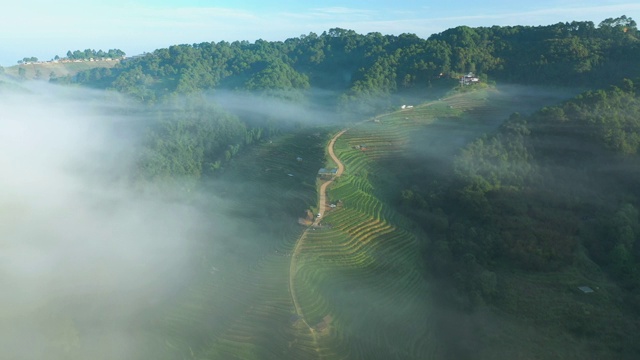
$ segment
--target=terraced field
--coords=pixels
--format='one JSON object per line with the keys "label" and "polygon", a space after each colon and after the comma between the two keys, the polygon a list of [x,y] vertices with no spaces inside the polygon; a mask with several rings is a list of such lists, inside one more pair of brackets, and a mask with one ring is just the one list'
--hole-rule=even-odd
{"label": "terraced field", "polygon": [[[509,99],[493,89],[454,96],[382,116],[357,125],[342,134],[335,142],[335,152],[345,168],[344,173],[329,187],[327,199],[337,207],[320,210],[326,212],[318,228],[306,231],[292,268],[301,316],[310,327],[316,330],[319,347],[325,350],[332,346],[340,349],[346,357],[368,359],[419,359],[440,358],[443,353],[434,334],[435,330],[430,320],[433,316],[428,285],[422,276],[423,272],[416,235],[409,223],[388,204],[385,183],[394,179],[384,165],[406,155],[413,149],[407,148],[416,134],[424,135],[425,126],[447,126],[447,122],[465,121],[466,132],[452,135],[461,137],[447,146],[434,146],[449,152],[458,148],[478,134],[495,126],[505,118],[513,107]],[[424,137],[431,142],[452,140]]]}
{"label": "terraced field", "polygon": [[164,318],[154,321],[149,331],[162,333],[152,338],[163,353],[156,358],[235,359],[437,359],[442,357],[443,350],[437,340],[429,287],[423,276],[418,236],[407,220],[386,203],[383,184],[390,178],[383,164],[405,154],[411,134],[440,117],[461,115],[463,107],[476,106],[482,110],[482,98],[461,100],[454,98],[423,105],[386,115],[355,125],[336,139],[334,147],[337,162],[344,163],[344,173],[328,187],[324,208],[318,209],[323,215],[309,228],[297,224],[297,217],[303,216],[303,209],[317,209],[319,182],[316,178],[317,169],[322,166],[323,144],[329,143],[326,130],[297,134],[270,144],[264,144],[235,164],[233,171],[245,179],[251,174],[252,182],[229,180],[214,184],[226,199],[245,199],[240,203],[233,201],[219,208],[222,213],[232,212],[247,219],[243,226],[228,234],[223,251],[203,246],[195,280],[184,288],[172,303],[165,304]]}
{"label": "terraced field", "polygon": [[321,356],[329,358],[386,359],[421,359],[438,358],[440,350],[434,336],[428,287],[422,276],[418,245],[413,234],[406,230],[407,224],[392,208],[379,199],[382,195],[376,190],[373,179],[378,180],[384,171],[377,161],[401,155],[412,131],[433,120],[433,113],[443,113],[442,109],[431,110],[431,103],[416,108],[387,115],[357,125],[340,135],[335,142],[336,163],[343,162],[346,170],[331,186],[327,196],[335,207],[322,209],[324,215],[318,227],[307,230],[298,242],[291,268],[292,281],[300,319],[315,335]]}

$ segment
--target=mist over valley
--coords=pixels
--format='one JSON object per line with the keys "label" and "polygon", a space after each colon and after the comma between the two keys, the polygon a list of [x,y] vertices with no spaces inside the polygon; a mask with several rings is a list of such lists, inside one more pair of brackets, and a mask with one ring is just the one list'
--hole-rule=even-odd
{"label": "mist over valley", "polygon": [[640,34],[633,19],[623,16],[600,22],[576,21],[543,26],[456,27],[423,39],[415,35],[362,34],[339,28],[280,41],[240,41],[174,45],[105,66],[96,60],[78,67],[71,61],[105,51],[76,51],[56,64],[23,63],[0,73],[0,245],[0,282],[6,290],[0,301],[0,359],[511,359],[515,358],[636,359],[640,351],[635,336],[640,329],[640,233],[638,151],[640,144]]}

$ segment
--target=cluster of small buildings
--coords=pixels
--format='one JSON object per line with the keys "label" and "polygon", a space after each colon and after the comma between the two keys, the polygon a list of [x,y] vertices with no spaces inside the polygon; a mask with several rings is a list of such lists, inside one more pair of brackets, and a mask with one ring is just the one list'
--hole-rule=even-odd
{"label": "cluster of small buildings", "polygon": [[318,176],[323,177],[331,177],[337,174],[337,168],[328,169],[324,168],[320,168],[318,172]]}
{"label": "cluster of small buildings", "polygon": [[468,85],[472,84],[477,83],[480,81],[478,77],[477,77],[471,72],[461,77],[460,82],[463,85]]}
{"label": "cluster of small buildings", "polygon": [[401,108],[401,109],[405,110],[403,109],[410,109],[414,107],[413,105],[402,105]]}

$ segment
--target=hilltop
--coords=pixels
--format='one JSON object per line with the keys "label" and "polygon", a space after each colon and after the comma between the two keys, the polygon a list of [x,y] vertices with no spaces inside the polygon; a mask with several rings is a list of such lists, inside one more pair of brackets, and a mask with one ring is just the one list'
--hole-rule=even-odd
{"label": "hilltop", "polygon": [[[18,79],[20,78],[30,80],[49,80],[61,77],[73,76],[81,72],[97,68],[112,68],[117,65],[120,61],[119,59],[101,59],[97,60],[70,60],[48,61],[32,62],[5,67],[5,74]],[[25,70],[21,77],[21,69]]]}

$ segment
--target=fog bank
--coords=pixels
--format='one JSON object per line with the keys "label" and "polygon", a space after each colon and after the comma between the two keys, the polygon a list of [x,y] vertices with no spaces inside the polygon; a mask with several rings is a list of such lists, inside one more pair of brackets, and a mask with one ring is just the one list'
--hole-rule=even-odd
{"label": "fog bank", "polygon": [[138,350],[151,330],[139,317],[172,296],[188,274],[194,235],[203,216],[189,205],[145,197],[131,189],[126,175],[133,165],[131,142],[118,135],[118,127],[138,120],[122,114],[133,113],[126,103],[102,93],[38,85],[20,93],[3,93],[0,99],[0,166],[2,173],[0,181],[0,285],[5,291],[0,300],[0,359],[145,358]]}

